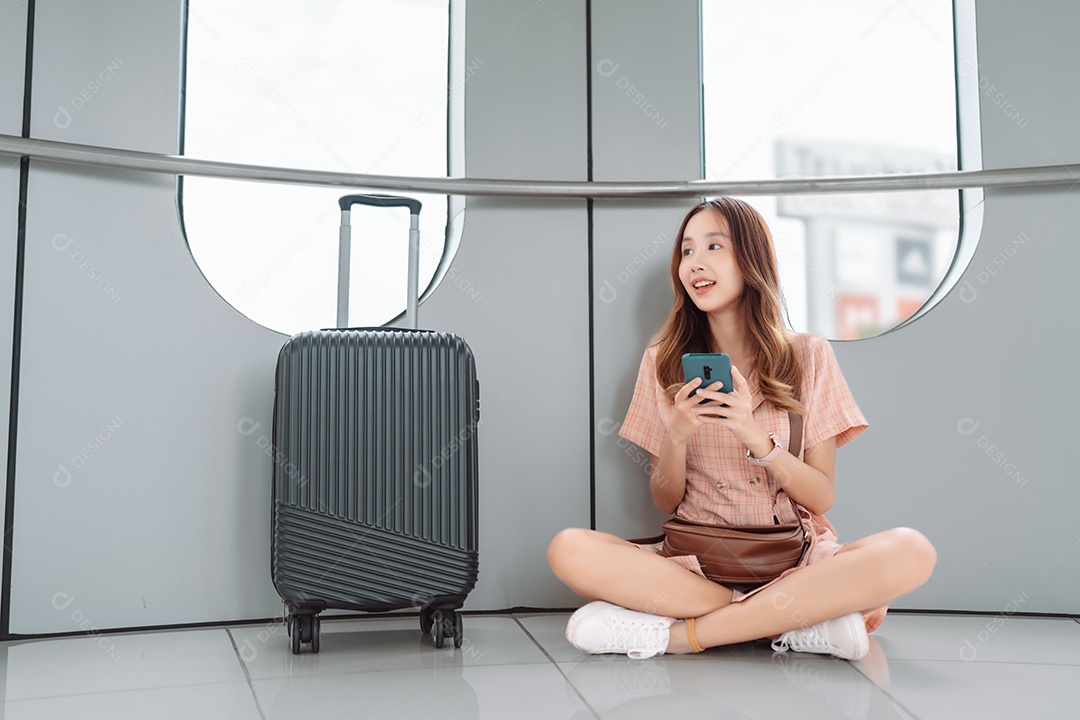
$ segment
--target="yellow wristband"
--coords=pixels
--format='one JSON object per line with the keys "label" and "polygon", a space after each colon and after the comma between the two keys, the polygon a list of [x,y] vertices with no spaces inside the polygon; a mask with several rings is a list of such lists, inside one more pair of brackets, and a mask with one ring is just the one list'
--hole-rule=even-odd
{"label": "yellow wristband", "polygon": [[685,622],[689,641],[691,648],[694,653],[699,653],[704,651],[704,648],[700,646],[697,640],[694,627],[695,619],[693,618],[688,618]]}

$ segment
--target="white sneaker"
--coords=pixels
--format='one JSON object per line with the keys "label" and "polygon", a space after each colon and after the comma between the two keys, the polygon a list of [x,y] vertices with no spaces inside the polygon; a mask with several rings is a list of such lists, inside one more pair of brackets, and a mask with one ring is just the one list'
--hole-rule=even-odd
{"label": "white sneaker", "polygon": [[782,634],[777,641],[772,642],[772,649],[778,652],[783,652],[789,649],[794,651],[832,655],[839,658],[850,660],[860,660],[869,653],[869,639],[862,615],[856,612],[802,629],[790,631]]}
{"label": "white sneaker", "polygon": [[575,648],[591,654],[615,653],[626,654],[633,659],[646,659],[664,653],[669,643],[669,629],[676,619],[626,609],[603,601],[594,601],[580,608],[569,619],[566,629],[566,638]]}

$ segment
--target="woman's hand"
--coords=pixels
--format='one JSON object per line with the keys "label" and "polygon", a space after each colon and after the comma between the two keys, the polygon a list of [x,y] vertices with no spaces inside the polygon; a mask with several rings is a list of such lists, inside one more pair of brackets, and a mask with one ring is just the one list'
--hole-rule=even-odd
{"label": "woman's hand", "polygon": [[[723,384],[718,381],[705,388],[699,389],[694,397],[688,394],[702,383],[701,378],[694,378],[682,388],[675,397],[675,408],[669,432],[674,432],[676,438],[687,440],[704,424],[713,424],[728,428],[739,442],[745,446],[758,440],[764,433],[754,420],[752,412],[752,399],[748,383],[736,368],[732,366],[732,376],[734,388],[733,392],[719,392]],[[699,404],[701,399],[707,399],[707,403]]]}
{"label": "woman's hand", "polygon": [[[718,392],[711,393],[703,388],[698,390],[697,395],[691,397],[690,393],[704,382],[701,378],[695,377],[681,388],[674,398],[674,407],[672,419],[668,429],[668,434],[671,439],[680,443],[686,443],[703,425],[716,422],[716,418],[704,413],[714,412],[718,404],[712,401],[701,403],[708,393],[714,395],[723,395]],[[708,387],[717,392],[723,384],[718,381]]]}

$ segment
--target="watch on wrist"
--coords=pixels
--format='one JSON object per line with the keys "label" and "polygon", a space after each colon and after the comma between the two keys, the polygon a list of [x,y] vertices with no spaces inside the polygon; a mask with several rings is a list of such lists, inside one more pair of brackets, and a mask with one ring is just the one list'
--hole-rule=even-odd
{"label": "watch on wrist", "polygon": [[774,446],[766,455],[761,458],[755,458],[749,448],[747,447],[746,456],[750,463],[760,466],[767,466],[783,452],[783,448],[778,437],[771,432],[767,434]]}

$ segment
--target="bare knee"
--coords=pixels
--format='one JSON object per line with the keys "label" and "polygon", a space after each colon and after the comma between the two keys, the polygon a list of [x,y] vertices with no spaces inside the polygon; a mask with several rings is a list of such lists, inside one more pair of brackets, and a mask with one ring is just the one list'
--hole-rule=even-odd
{"label": "bare knee", "polygon": [[572,572],[572,567],[580,560],[590,544],[595,541],[596,531],[583,528],[567,528],[557,533],[549,544],[546,555],[548,563],[556,577],[565,580],[568,573]]}
{"label": "bare knee", "polygon": [[912,589],[925,583],[930,577],[936,564],[937,555],[936,550],[928,538],[918,530],[906,527],[898,527],[888,531],[888,546],[891,563],[895,565],[896,571],[912,584]]}

